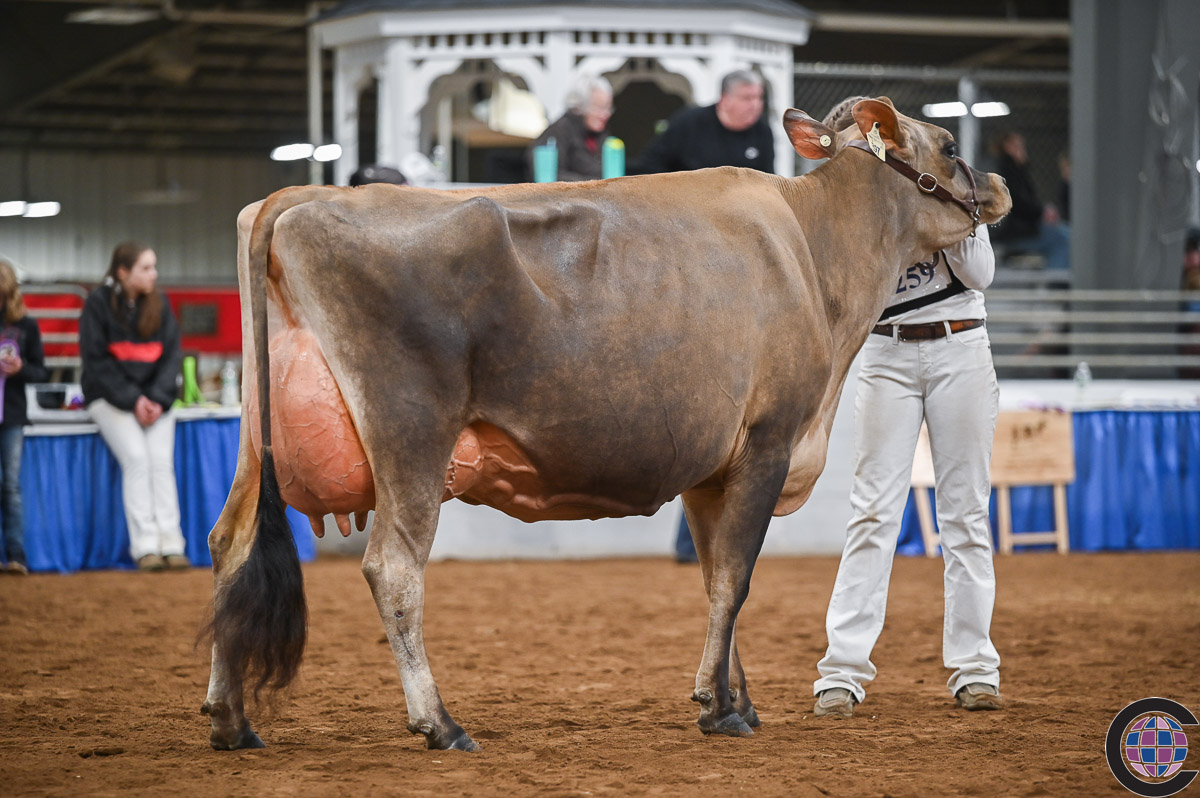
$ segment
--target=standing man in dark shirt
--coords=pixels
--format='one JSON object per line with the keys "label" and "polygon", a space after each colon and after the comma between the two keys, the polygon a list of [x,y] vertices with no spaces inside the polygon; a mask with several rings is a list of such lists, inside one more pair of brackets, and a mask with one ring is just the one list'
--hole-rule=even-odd
{"label": "standing man in dark shirt", "polygon": [[722,166],[748,167],[766,172],[774,172],[774,140],[767,122],[763,117],[764,95],[762,77],[748,70],[737,70],[725,76],[721,84],[721,97],[715,105],[683,109],[672,116],[666,129],[650,142],[633,171],[637,173],[654,173],[689,170]]}
{"label": "standing man in dark shirt", "polygon": [[[715,105],[683,109],[672,116],[666,129],[653,139],[631,172],[643,174],[690,170],[723,166],[747,167],[770,173],[774,172],[774,139],[764,115],[764,90],[761,76],[748,70],[736,70],[722,78],[720,99]],[[696,563],[698,558],[685,514],[680,521],[675,544],[675,558],[680,563]]]}

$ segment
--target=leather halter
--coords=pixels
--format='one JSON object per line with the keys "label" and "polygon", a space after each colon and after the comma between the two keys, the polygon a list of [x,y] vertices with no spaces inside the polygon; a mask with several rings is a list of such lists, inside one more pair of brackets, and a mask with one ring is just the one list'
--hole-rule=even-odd
{"label": "leather halter", "polygon": [[[954,156],[958,166],[966,175],[971,185],[971,195],[969,199],[961,199],[939,184],[936,177],[926,172],[919,172],[907,163],[894,157],[890,152],[885,152],[885,163],[915,183],[920,190],[937,198],[942,201],[958,205],[970,216],[975,226],[980,223],[979,204],[976,191],[976,182],[970,168],[961,157]],[[865,140],[857,139],[847,142],[847,146],[865,151],[874,158],[878,158]],[[971,236],[975,235],[973,228]]]}

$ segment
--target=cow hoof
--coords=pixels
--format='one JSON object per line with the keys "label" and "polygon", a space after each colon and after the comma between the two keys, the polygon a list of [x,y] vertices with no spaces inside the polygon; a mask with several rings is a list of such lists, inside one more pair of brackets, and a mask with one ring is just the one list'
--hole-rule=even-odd
{"label": "cow hoof", "polygon": [[754,732],[743,718],[734,711],[714,722],[706,722],[703,718],[697,723],[704,734],[719,734],[736,737],[748,737],[753,736]]}
{"label": "cow hoof", "polygon": [[235,734],[232,738],[228,736],[219,734],[214,730],[210,737],[210,745],[215,750],[261,749],[266,747],[260,737],[247,726],[240,734]]}
{"label": "cow hoof", "polygon": [[464,730],[447,748],[451,750],[459,750],[467,752],[476,752],[482,749]]}
{"label": "cow hoof", "polygon": [[761,722],[757,715],[753,705],[746,694],[734,689],[730,689],[730,696],[733,706],[734,711],[740,715],[749,726],[756,728],[761,726]]}
{"label": "cow hoof", "polygon": [[459,750],[469,752],[475,752],[481,749],[458,724],[452,723],[450,727],[441,732],[435,731],[431,723],[423,722],[411,724],[408,728],[411,733],[424,735],[427,749],[434,750]]}
{"label": "cow hoof", "polygon": [[210,735],[210,745],[215,750],[235,750],[248,748],[259,749],[266,747],[262,740],[251,728],[244,715],[240,716],[240,722],[235,719],[225,703],[206,701],[201,708],[201,713],[212,717],[212,729]]}

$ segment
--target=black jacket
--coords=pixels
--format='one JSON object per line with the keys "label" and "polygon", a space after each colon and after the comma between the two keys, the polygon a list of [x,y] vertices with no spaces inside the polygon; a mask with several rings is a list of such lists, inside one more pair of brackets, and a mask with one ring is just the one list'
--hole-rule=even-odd
{"label": "black jacket", "polygon": [[[602,178],[602,144],[609,135],[606,130],[596,134],[587,129],[583,117],[577,113],[569,111],[549,126],[533,143],[528,152],[529,164],[532,171],[532,148],[546,144],[549,138],[555,137],[558,157],[557,181],[582,181]],[[588,148],[589,139],[595,148]]]}
{"label": "black jacket", "polygon": [[764,115],[751,127],[742,131],[730,131],[721,124],[716,112],[716,105],[683,109],[671,117],[665,130],[649,143],[631,173],[660,173],[723,166],[747,167],[766,172],[774,172],[774,142],[772,133]]}
{"label": "black jacket", "polygon": [[44,351],[39,327],[33,318],[26,316],[15,322],[4,325],[0,333],[0,341],[14,341],[23,363],[21,371],[5,378],[3,394],[3,419],[0,426],[22,426],[29,423],[25,388],[28,383],[45,382],[49,377],[44,362]]}
{"label": "black jacket", "polygon": [[167,410],[177,396],[177,381],[182,361],[180,329],[164,296],[162,322],[157,331],[147,338],[140,337],[136,330],[137,309],[120,302],[118,315],[111,308],[113,287],[101,284],[87,299],[80,322],[80,344],[82,363],[81,383],[85,405],[102,398],[121,410],[133,411],[139,396],[144,395]]}
{"label": "black jacket", "polygon": [[1012,241],[1035,237],[1041,232],[1043,204],[1039,198],[1027,164],[1019,164],[1006,154],[1002,154],[998,160],[997,172],[1005,181],[1012,200],[1012,209],[991,236],[994,241]]}

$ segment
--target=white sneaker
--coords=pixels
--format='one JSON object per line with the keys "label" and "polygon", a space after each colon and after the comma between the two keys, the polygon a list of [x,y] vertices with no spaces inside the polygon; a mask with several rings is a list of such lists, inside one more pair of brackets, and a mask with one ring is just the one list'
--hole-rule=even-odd
{"label": "white sneaker", "polygon": [[854,707],[857,701],[851,692],[844,688],[830,688],[819,693],[814,708],[814,715],[818,717],[830,716],[844,718],[852,718]]}

